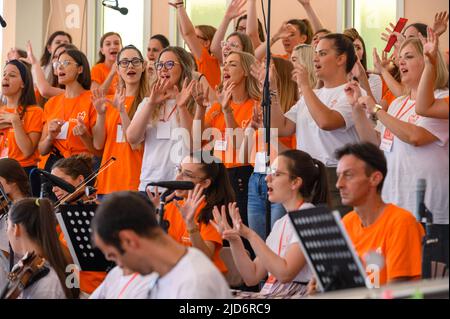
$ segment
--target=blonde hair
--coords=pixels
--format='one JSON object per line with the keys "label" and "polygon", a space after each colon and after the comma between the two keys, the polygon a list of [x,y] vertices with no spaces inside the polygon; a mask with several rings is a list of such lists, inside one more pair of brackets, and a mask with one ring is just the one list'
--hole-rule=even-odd
{"label": "blonde hair", "polygon": [[261,94],[259,86],[259,82],[251,73],[251,69],[252,65],[256,62],[256,58],[252,55],[250,53],[234,51],[231,51],[229,55],[235,54],[240,57],[240,62],[245,74],[245,88],[250,98],[256,101],[261,101]]}
{"label": "blonde hair", "polygon": [[206,39],[212,42],[212,41],[217,30],[215,27],[208,25],[197,25],[196,28],[202,32]]}
{"label": "blonde hair", "polygon": [[[436,65],[437,77],[436,75],[434,90],[441,89],[448,90],[449,73],[445,62],[441,52],[438,50],[437,61],[437,67]],[[400,53],[407,45],[412,45],[419,54],[423,57],[423,45],[420,39],[416,38],[410,38],[403,42],[400,48]]]}
{"label": "blonde hair", "polygon": [[314,59],[314,50],[312,46],[307,44],[300,44],[294,48],[292,55],[294,57],[297,59],[297,63],[304,65],[307,69],[309,76],[309,80],[311,87],[315,88],[317,85],[318,80],[315,73],[313,61]]}
{"label": "blonde hair", "polygon": [[294,106],[299,99],[298,85],[292,78],[293,65],[290,61],[280,58],[274,57],[273,60],[276,72],[277,87],[278,93],[279,91],[280,105],[283,113],[287,113],[293,105]]}

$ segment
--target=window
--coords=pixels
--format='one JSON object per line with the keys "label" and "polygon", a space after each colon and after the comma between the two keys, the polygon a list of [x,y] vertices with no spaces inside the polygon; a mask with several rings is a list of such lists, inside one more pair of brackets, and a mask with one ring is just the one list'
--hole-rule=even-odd
{"label": "window", "polygon": [[[4,53],[3,52],[2,47],[3,49],[3,29],[0,25],[0,52]],[[4,16],[3,15],[3,0],[0,0],[0,15]],[[0,60],[2,66],[3,64],[3,56],[0,56]]]}
{"label": "window", "polygon": [[353,21],[352,25],[356,28],[364,40],[366,45],[366,51],[368,64],[368,68],[371,69],[373,65],[373,59],[372,54],[373,48],[377,48],[379,53],[386,46],[386,42],[380,39],[381,33],[385,32],[385,28],[389,25],[390,21],[395,24],[398,16],[402,14],[399,9],[399,3],[404,1],[380,0],[375,1],[371,0],[353,0],[353,15],[352,19]]}
{"label": "window", "polygon": [[209,25],[213,26],[217,28],[222,20],[224,16],[226,9],[227,5],[227,1],[221,0],[186,0],[186,9],[189,16],[194,25]]}

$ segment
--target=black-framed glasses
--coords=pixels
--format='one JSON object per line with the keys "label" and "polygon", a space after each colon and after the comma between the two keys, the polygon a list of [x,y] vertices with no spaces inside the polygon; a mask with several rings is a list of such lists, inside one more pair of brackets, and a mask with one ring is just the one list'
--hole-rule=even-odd
{"label": "black-framed glasses", "polygon": [[170,70],[174,68],[174,66],[178,64],[179,65],[180,63],[170,60],[169,61],[163,62],[159,62],[155,63],[155,67],[158,71],[164,69],[162,68],[167,68],[165,69]]}
{"label": "black-framed glasses", "polygon": [[53,63],[53,67],[54,69],[58,69],[61,65],[62,66],[65,68],[69,66],[70,65],[78,65],[78,63],[67,60],[63,61],[56,61]]}
{"label": "black-framed glasses", "polygon": [[124,59],[119,61],[118,64],[120,67],[124,68],[128,68],[131,63],[134,67],[142,66],[141,65],[143,64],[144,60],[139,58],[133,58],[132,60]]}
{"label": "black-framed glasses", "polygon": [[267,169],[267,175],[272,177],[276,177],[277,178],[283,175],[286,175],[292,178],[294,178],[296,177],[286,172],[282,172],[277,170],[276,168],[271,167]]}
{"label": "black-framed glasses", "polygon": [[195,179],[199,180],[203,180],[206,178],[196,176],[188,172],[184,171],[181,165],[176,165],[175,168],[176,174],[181,176],[183,178],[191,179],[195,180]]}

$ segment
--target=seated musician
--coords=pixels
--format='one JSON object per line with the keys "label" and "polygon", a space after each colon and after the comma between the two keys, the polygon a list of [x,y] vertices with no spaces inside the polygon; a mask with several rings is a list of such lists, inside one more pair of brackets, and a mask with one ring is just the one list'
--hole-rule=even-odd
{"label": "seated musician", "polygon": [[36,281],[29,282],[22,291],[22,287],[15,282],[10,282],[10,286],[17,287],[18,298],[23,299],[56,299],[77,298],[79,291],[76,289],[69,289],[66,285],[66,270],[68,263],[65,257],[57,236],[55,214],[50,201],[46,199],[22,199],[15,203],[9,212],[7,234],[13,250],[18,257],[23,257],[26,253],[30,253],[34,252],[38,257],[45,259],[45,267],[48,268],[48,273],[43,277]]}
{"label": "seated musician", "polygon": [[[421,243],[424,232],[423,227],[417,222],[412,213],[394,205],[386,203],[382,200],[381,193],[387,170],[386,160],[382,151],[371,143],[349,145],[335,152],[339,161],[337,169],[338,180],[337,184],[343,204],[354,207],[354,211],[344,217],[343,222],[359,256],[368,271],[373,285],[391,283],[397,281],[417,279],[421,276],[422,247]],[[369,265],[378,260],[382,260],[376,266],[380,267],[381,272],[371,271],[374,265]]]}
{"label": "seated musician", "polygon": [[0,287],[4,281],[9,270],[9,244],[6,231],[7,227],[6,220],[7,220],[6,215],[9,210],[9,206],[19,200],[31,196],[31,191],[26,172],[16,160],[7,158],[4,158],[0,160],[0,184],[7,198],[1,195],[0,196],[0,266]]}
{"label": "seated musician", "polygon": [[[79,186],[89,176],[93,173],[92,162],[92,158],[85,155],[77,155],[64,159],[60,159],[53,165],[51,173],[75,187]],[[103,272],[94,272],[80,271],[80,286],[81,292],[89,295],[101,284],[107,274]],[[75,202],[67,201],[63,200],[68,194],[67,192],[56,186],[52,189],[59,202],[60,201],[70,204]],[[66,250],[66,254],[69,255],[67,243],[61,230],[58,227],[59,238]],[[88,196],[83,196],[80,200],[89,200]],[[79,192],[84,193],[84,188]]]}

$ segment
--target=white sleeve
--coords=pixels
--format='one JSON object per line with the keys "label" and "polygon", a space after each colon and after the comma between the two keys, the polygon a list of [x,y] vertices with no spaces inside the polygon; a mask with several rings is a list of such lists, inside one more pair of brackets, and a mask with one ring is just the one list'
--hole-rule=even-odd
{"label": "white sleeve", "polygon": [[96,288],[94,292],[89,296],[89,299],[106,299],[106,289],[105,280],[100,286]]}
{"label": "white sleeve", "polygon": [[375,99],[378,104],[381,102],[382,96],[382,86],[383,86],[381,77],[378,75],[374,74],[370,74],[369,79],[369,84],[373,95]]}
{"label": "white sleeve", "polygon": [[354,121],[352,115],[352,107],[347,100],[348,99],[344,96],[339,98],[335,106],[334,105],[331,109],[339,113],[343,118],[346,124],[345,129],[348,129],[354,126]]}
{"label": "white sleeve", "polygon": [[420,117],[416,124],[416,125],[425,129],[438,138],[440,140],[436,143],[442,147],[446,145],[449,140],[449,120],[437,119],[424,117]]}
{"label": "white sleeve", "polygon": [[299,105],[303,99],[301,99],[297,104],[292,107],[286,114],[285,112],[285,117],[292,121],[293,123],[297,123],[297,118],[299,109]]}

